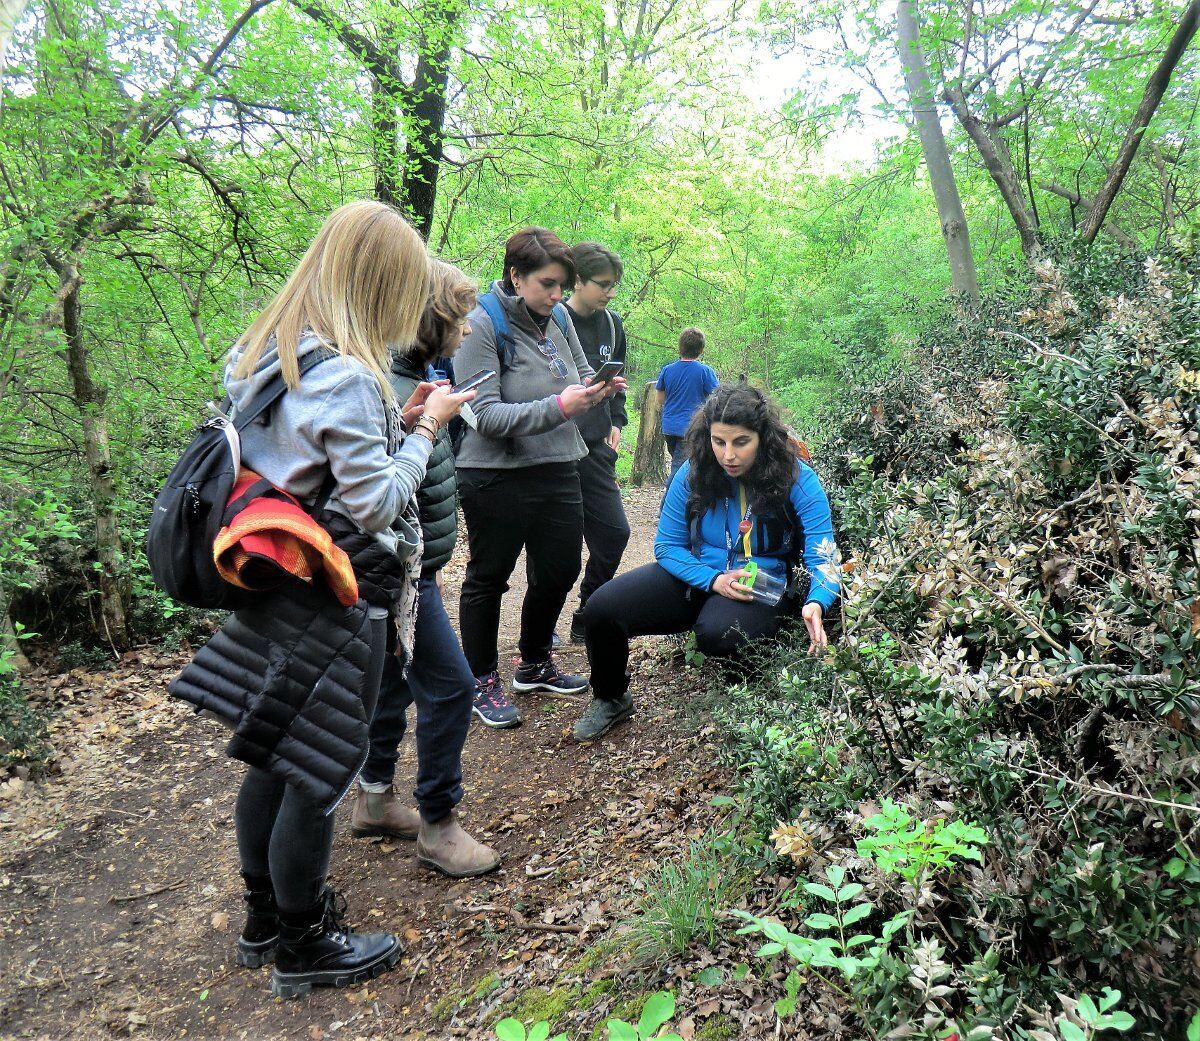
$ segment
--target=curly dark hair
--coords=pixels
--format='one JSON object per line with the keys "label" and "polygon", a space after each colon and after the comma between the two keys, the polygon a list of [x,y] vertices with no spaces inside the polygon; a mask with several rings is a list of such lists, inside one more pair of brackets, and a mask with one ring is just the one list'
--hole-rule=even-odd
{"label": "curly dark hair", "polygon": [[758,514],[781,508],[789,496],[798,472],[798,461],[789,444],[789,436],[778,409],[761,391],[745,382],[719,385],[693,417],[685,436],[686,456],[690,463],[690,488],[689,509],[701,517],[728,496],[729,478],[718,462],[710,441],[710,434],[713,423],[722,423],[744,427],[759,434],[760,442],[755,463],[744,479],[749,506]]}

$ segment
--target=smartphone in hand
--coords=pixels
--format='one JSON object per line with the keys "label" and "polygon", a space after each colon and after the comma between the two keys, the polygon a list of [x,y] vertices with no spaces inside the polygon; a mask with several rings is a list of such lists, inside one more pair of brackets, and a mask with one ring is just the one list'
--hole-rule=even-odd
{"label": "smartphone in hand", "polygon": [[608,361],[603,364],[593,377],[592,384],[594,385],[608,382],[614,378],[622,374],[624,367],[624,362],[616,361]]}
{"label": "smartphone in hand", "polygon": [[457,394],[466,392],[474,389],[488,380],[497,376],[496,370],[481,370],[462,382],[451,388],[451,393]]}

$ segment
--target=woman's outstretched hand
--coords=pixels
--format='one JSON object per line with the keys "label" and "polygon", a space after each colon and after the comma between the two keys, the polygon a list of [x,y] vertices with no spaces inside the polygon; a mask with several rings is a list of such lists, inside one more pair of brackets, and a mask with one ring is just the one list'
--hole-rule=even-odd
{"label": "woman's outstretched hand", "polygon": [[739,584],[742,580],[752,578],[751,573],[744,570],[727,571],[718,576],[712,587],[712,591],[729,599],[737,601],[747,602],[753,599],[752,595],[749,590]]}
{"label": "woman's outstretched hand", "polygon": [[828,639],[823,622],[823,608],[819,603],[809,602],[802,608],[802,614],[810,639],[809,655],[823,653],[828,647]]}

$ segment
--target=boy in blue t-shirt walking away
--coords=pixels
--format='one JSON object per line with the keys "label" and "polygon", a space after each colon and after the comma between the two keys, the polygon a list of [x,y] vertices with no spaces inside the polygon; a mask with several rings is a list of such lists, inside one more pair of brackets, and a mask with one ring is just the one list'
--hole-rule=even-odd
{"label": "boy in blue t-shirt walking away", "polygon": [[694,413],[718,385],[718,377],[712,368],[698,360],[705,347],[705,335],[700,329],[689,327],[682,331],[679,338],[680,360],[663,366],[656,385],[658,401],[662,407],[662,428],[666,444],[671,456],[671,468],[668,484],[684,461],[682,446],[683,437]]}

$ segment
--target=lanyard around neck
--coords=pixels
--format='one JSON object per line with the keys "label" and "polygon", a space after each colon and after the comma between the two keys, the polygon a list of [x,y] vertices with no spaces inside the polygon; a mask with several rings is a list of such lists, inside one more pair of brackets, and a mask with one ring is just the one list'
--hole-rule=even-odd
{"label": "lanyard around neck", "polygon": [[[748,562],[752,559],[750,536],[754,525],[751,508],[748,506],[744,487],[740,481],[738,482],[741,519],[737,528],[742,541],[745,557]],[[728,527],[728,516],[730,501],[728,496],[725,501],[726,519],[725,530],[727,545],[727,568],[733,568],[733,540]]]}

